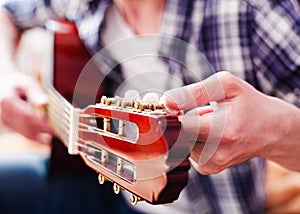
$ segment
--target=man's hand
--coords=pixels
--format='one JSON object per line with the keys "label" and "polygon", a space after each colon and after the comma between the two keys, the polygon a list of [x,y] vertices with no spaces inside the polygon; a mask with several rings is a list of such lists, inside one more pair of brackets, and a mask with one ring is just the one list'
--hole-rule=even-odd
{"label": "man's hand", "polygon": [[12,129],[22,134],[26,137],[33,140],[43,143],[49,143],[49,139],[51,139],[44,134],[51,134],[52,132],[47,122],[43,111],[47,103],[47,98],[46,96],[35,79],[31,78],[30,76],[15,72],[13,73],[1,78],[0,82],[0,92],[1,90],[0,104],[1,114],[0,114],[3,124]]}
{"label": "man's hand", "polygon": [[235,165],[254,157],[274,158],[277,155],[273,151],[275,144],[283,141],[288,129],[289,125],[283,121],[288,116],[286,109],[292,106],[276,98],[271,97],[259,92],[249,84],[227,72],[220,72],[201,82],[172,90],[166,92],[162,99],[166,106],[171,109],[184,110],[190,110],[180,118],[184,129],[192,143],[194,143],[190,158],[194,166],[200,173],[205,174],[217,173],[228,167]]}

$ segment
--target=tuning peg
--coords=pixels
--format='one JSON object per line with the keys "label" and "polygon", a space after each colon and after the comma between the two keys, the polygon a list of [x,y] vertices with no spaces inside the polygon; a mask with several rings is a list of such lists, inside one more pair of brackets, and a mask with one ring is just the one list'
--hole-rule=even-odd
{"label": "tuning peg", "polygon": [[130,202],[134,205],[135,205],[139,202],[144,200],[139,197],[133,194],[130,196]]}
{"label": "tuning peg", "polygon": [[120,158],[118,158],[117,161],[117,172],[119,173],[123,171],[124,164],[124,160]]}
{"label": "tuning peg", "polygon": [[125,132],[125,121],[121,120],[119,120],[118,133],[119,136],[125,136],[126,135]]}
{"label": "tuning peg", "polygon": [[99,173],[98,178],[99,184],[103,185],[104,184],[106,180],[104,176],[100,174]]}
{"label": "tuning peg", "polygon": [[100,159],[102,163],[106,163],[108,160],[108,152],[104,150],[102,150],[101,153]]}
{"label": "tuning peg", "polygon": [[110,132],[110,118],[104,118],[103,121],[103,130],[109,132]]}
{"label": "tuning peg", "polygon": [[119,194],[120,193],[122,189],[118,184],[114,183],[113,186],[113,190],[115,194]]}

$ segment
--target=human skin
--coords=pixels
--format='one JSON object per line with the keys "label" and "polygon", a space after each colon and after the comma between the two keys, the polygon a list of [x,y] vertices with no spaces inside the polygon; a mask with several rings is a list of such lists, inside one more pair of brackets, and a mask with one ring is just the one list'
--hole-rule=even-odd
{"label": "human skin", "polygon": [[[193,110],[181,118],[185,132],[196,137],[194,148],[191,153],[191,159],[197,170],[203,174],[217,173],[230,166],[237,164],[254,157],[261,157],[275,161],[291,169],[299,170],[299,153],[300,148],[298,144],[300,137],[300,113],[298,108],[279,99],[260,93],[247,83],[239,79],[228,72],[219,72],[204,81],[166,92],[163,99],[168,107],[183,110]],[[31,139],[44,143],[40,134],[45,133],[52,134],[51,129],[44,118],[34,110],[47,104],[47,97],[34,79],[22,75],[15,66],[13,58],[17,42],[21,34],[5,10],[0,10],[0,29],[6,29],[2,33],[0,39],[0,56],[2,60],[0,64],[0,84],[1,88],[0,99],[1,119],[6,125]],[[203,158],[202,152],[207,138],[212,139],[218,139],[217,145]],[[123,14],[127,19],[128,23],[134,27],[136,32],[143,34],[146,30],[139,27],[139,23],[131,23],[130,14]],[[211,129],[211,121],[220,121],[222,129]],[[217,103],[217,111],[209,107],[199,107],[212,102]],[[123,7],[123,11],[137,11],[133,4],[128,10]],[[147,29],[155,30],[158,20],[152,24]],[[121,2],[124,6],[127,1],[119,1],[119,6],[122,10]]]}
{"label": "human skin", "polygon": [[[214,74],[204,81],[168,91],[164,95],[161,100],[169,109],[182,110],[193,110],[179,117],[183,126],[183,130],[191,137],[194,145],[190,158],[197,171],[203,174],[212,174],[217,173],[229,167],[255,157],[260,157],[272,160],[292,170],[300,170],[299,162],[300,160],[300,131],[300,110],[295,106],[275,97],[268,96],[258,91],[248,83],[225,71]],[[209,149],[205,149],[206,141],[207,138],[216,140],[208,143],[213,146]],[[208,106],[209,103],[214,105]]]}
{"label": "human skin", "polygon": [[37,110],[39,108],[43,108],[47,103],[47,97],[40,87],[37,81],[33,78],[20,72],[15,64],[14,55],[21,33],[17,28],[6,11],[0,8],[0,29],[6,29],[1,31],[0,46],[0,56],[3,61],[0,64],[0,118],[5,125],[14,130],[22,134],[28,138],[43,143],[49,143],[45,140],[44,133],[50,134],[52,133],[51,129],[46,120]]}

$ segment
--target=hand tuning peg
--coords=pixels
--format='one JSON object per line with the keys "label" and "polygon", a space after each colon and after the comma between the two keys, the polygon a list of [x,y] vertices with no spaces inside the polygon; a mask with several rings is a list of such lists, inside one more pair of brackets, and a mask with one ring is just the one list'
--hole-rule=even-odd
{"label": "hand tuning peg", "polygon": [[119,194],[120,193],[122,189],[118,184],[114,183],[113,185],[113,189],[115,194]]}
{"label": "hand tuning peg", "polygon": [[139,202],[144,200],[139,197],[133,194],[132,194],[130,198],[130,200],[131,204],[135,205]]}
{"label": "hand tuning peg", "polygon": [[117,171],[118,173],[122,172],[122,171],[124,167],[124,160],[120,158],[118,158],[117,161]]}
{"label": "hand tuning peg", "polygon": [[103,185],[104,184],[106,180],[104,176],[100,174],[99,173],[98,178],[99,184]]}

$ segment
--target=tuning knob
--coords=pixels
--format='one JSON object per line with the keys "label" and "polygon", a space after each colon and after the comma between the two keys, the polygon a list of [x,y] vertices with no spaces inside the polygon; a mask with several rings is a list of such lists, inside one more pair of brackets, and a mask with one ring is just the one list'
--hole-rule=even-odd
{"label": "tuning knob", "polygon": [[100,174],[99,173],[98,178],[99,184],[103,185],[104,184],[106,180],[104,176]]}
{"label": "tuning knob", "polygon": [[113,190],[115,194],[119,194],[120,193],[122,189],[118,184],[114,183],[113,186]]}
{"label": "tuning knob", "polygon": [[130,202],[134,205],[135,205],[139,202],[143,200],[139,197],[133,194],[132,194],[130,198]]}
{"label": "tuning knob", "polygon": [[124,160],[120,158],[118,158],[117,161],[117,172],[119,173],[123,171],[124,165]]}

